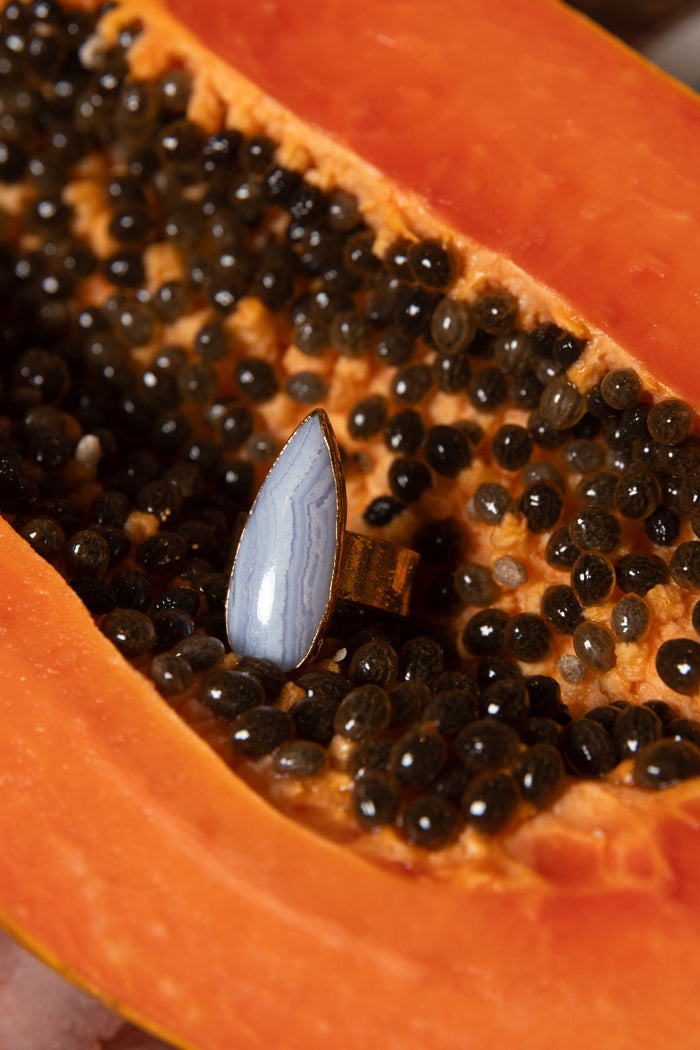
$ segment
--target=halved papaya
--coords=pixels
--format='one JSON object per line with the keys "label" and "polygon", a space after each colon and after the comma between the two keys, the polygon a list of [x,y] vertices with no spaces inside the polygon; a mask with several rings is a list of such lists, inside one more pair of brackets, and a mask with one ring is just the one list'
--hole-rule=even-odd
{"label": "halved papaya", "polygon": [[[3,105],[8,133],[1,201],[13,279],[5,284],[5,340],[25,355],[13,369],[3,415],[3,494],[13,496],[0,527],[2,574],[0,904],[3,925],[59,969],[178,1045],[206,1050],[267,1047],[504,1047],[519,1039],[536,1048],[694,1046],[700,969],[700,780],[694,777],[660,792],[641,788],[629,758],[599,776],[567,778],[550,807],[526,805],[494,835],[467,826],[434,851],[391,824],[366,832],[353,825],[342,743],[318,778],[275,778],[264,759],[230,770],[231,740],[189,693],[168,705],[147,676],[146,645],[129,664],[121,626],[86,611],[100,587],[80,583],[90,557],[74,546],[55,555],[71,585],[30,546],[40,546],[21,501],[65,515],[65,486],[86,515],[103,491],[92,434],[118,460],[101,428],[94,382],[78,406],[44,391],[53,374],[16,329],[34,307],[59,359],[77,368],[54,283],[26,291],[43,255],[83,259],[46,225],[68,204],[70,232],[99,259],[69,290],[72,306],[117,311],[145,303],[182,276],[192,210],[167,214],[171,238],[143,234],[140,261],[120,246],[103,193],[134,195],[118,213],[123,226],[144,218],[135,178],[153,179],[142,135],[158,135],[158,150],[178,153],[158,191],[172,204],[198,201],[185,129],[165,142],[145,86],[172,69],[188,78],[187,115],[207,135],[234,126],[247,136],[248,165],[274,147],[275,169],[334,196],[337,225],[371,237],[374,258],[428,243],[450,258],[450,293],[483,311],[517,310],[519,331],[543,327],[566,340],[569,387],[589,392],[606,373],[643,376],[648,409],[671,393],[700,406],[700,370],[692,347],[700,306],[694,293],[700,103],[581,19],[544,0],[419,4],[244,4],[168,5],[123,0],[93,22],[85,4],[68,16],[46,3],[5,5],[3,74],[27,67],[60,116],[47,159],[70,164],[66,193],[22,154],[21,131],[35,115],[36,94]],[[394,362],[364,353],[306,354],[289,340],[290,328],[243,296],[226,312],[216,288],[233,346],[232,355],[207,357],[218,377],[217,397],[240,402],[244,383],[269,439],[246,451],[260,481],[270,450],[308,409],[298,386],[259,396],[234,368],[243,360],[254,377],[315,375],[345,451],[351,527],[410,543],[425,524],[455,523],[469,535],[469,558],[517,560],[531,580],[494,604],[511,614],[536,607],[551,578],[543,535],[515,514],[483,537],[468,503],[493,456],[483,444],[453,477],[450,463],[419,500],[406,497],[385,527],[366,515],[368,502],[383,494],[390,454],[378,429],[370,443],[348,416],[367,393],[419,408],[430,425],[521,418],[501,404],[476,409],[463,389],[440,388],[400,401]],[[662,581],[643,594],[654,618],[644,640],[625,644],[614,666],[562,683],[574,716],[613,699],[672,701],[676,716],[697,717],[697,686],[674,688],[653,662],[661,643],[689,633],[695,588]],[[472,668],[463,632],[475,610],[441,587],[435,620],[458,666]],[[140,554],[171,513],[162,503],[130,508],[128,536]],[[85,71],[80,99],[67,105],[71,84],[51,91],[41,63],[62,73],[64,61]],[[169,389],[147,339],[125,356],[157,389]],[[129,86],[116,125],[99,123],[117,72]],[[19,490],[15,443],[26,430],[34,440],[32,468]],[[527,674],[570,652],[566,633],[536,660],[524,659]],[[50,49],[57,23],[80,40],[79,57]],[[438,352],[425,326],[418,331],[420,377]],[[71,452],[63,459],[60,426],[45,444],[38,436],[61,409]],[[435,595],[428,578],[413,611],[421,633]],[[210,315],[200,304],[196,319],[177,317],[191,344]],[[104,349],[99,366],[118,378],[124,355]],[[692,544],[693,483],[679,540]],[[343,658],[332,648],[316,668],[338,675]],[[293,675],[282,691],[288,710],[301,689]],[[257,229],[249,181],[239,200]],[[183,80],[167,73],[163,97],[177,95]],[[175,333],[160,316],[159,352]],[[71,120],[93,148],[73,147]],[[453,524],[425,547],[428,563]],[[158,416],[159,445],[175,424]],[[131,399],[130,425],[146,428]],[[232,144],[220,134],[214,154]],[[209,736],[202,741],[180,714]]]}

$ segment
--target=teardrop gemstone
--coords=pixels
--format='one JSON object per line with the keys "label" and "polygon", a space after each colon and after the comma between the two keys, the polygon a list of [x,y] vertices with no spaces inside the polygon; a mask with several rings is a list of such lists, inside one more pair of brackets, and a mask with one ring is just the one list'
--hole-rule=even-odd
{"label": "teardrop gemstone", "polygon": [[236,553],[227,603],[227,631],[232,650],[239,655],[267,658],[287,671],[297,667],[308,657],[329,609],[342,534],[345,523],[345,491],[332,429],[324,410],[316,410],[298,426],[276,459],[253,505]]}

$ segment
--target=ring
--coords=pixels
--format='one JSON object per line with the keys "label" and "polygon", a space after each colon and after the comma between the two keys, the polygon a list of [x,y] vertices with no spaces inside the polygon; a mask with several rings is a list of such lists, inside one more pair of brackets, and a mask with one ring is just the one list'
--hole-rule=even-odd
{"label": "ring", "polygon": [[404,616],[408,612],[411,584],[420,557],[415,552],[391,542],[346,531],[347,501],[340,451],[329,419],[324,409],[316,409],[299,424],[275,460],[253,504],[236,549],[226,603],[227,634],[232,650],[238,655],[269,659],[286,671],[297,669],[318,651],[336,601],[342,599]]}

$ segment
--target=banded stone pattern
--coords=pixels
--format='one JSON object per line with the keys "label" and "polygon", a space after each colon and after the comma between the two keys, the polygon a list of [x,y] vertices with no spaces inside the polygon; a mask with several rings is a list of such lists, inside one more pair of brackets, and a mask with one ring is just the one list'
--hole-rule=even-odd
{"label": "banded stone pattern", "polygon": [[336,556],[339,504],[338,484],[319,412],[314,412],[303,421],[286,444],[270,471],[251,511],[237,552],[227,607],[228,636],[233,651],[239,655],[262,657],[273,661],[287,672],[302,663],[312,646],[330,601]]}

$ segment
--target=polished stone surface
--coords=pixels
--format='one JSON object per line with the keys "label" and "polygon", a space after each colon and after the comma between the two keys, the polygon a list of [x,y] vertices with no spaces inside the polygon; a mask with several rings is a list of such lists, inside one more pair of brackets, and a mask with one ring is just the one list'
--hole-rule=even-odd
{"label": "polished stone surface", "polygon": [[333,465],[318,413],[312,413],[296,430],[271,468],[250,514],[237,552],[227,606],[228,635],[232,650],[239,655],[262,657],[273,661],[285,670],[296,668],[308,655],[330,600],[335,559],[339,497]]}

